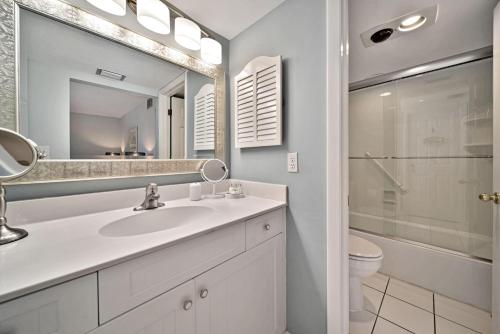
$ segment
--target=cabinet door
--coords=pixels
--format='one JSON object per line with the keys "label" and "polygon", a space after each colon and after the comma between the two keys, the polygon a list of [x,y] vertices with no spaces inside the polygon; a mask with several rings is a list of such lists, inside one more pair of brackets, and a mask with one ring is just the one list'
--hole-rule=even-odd
{"label": "cabinet door", "polygon": [[279,235],[243,254],[211,270],[195,279],[196,286],[197,334],[282,334],[285,330],[285,269],[283,235]]}
{"label": "cabinet door", "polygon": [[144,304],[112,320],[93,331],[91,334],[195,334],[194,282],[192,280],[168,292],[163,294]]}
{"label": "cabinet door", "polygon": [[97,274],[91,274],[56,286],[33,293],[5,303],[0,304],[0,334],[80,334],[85,333],[97,327]]}

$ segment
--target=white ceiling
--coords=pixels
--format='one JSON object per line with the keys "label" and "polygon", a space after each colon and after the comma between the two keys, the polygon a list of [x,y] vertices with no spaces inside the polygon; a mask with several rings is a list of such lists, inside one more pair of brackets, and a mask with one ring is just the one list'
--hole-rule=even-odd
{"label": "white ceiling", "polygon": [[143,95],[109,87],[94,85],[86,83],[71,81],[70,86],[70,112],[116,118],[121,118],[126,114],[137,107],[142,104],[146,107],[148,96]]}
{"label": "white ceiling", "polygon": [[[493,26],[492,17],[493,9],[499,0],[349,0],[350,58],[350,81],[353,82],[365,79],[379,74],[388,73],[407,68],[467,51],[476,49],[491,45]],[[369,48],[364,47],[360,37],[361,33],[373,27],[410,12],[430,6],[439,4],[438,18],[436,23],[430,27],[412,32],[400,37]]]}
{"label": "white ceiling", "polygon": [[203,25],[215,32],[230,40],[249,27],[286,0],[189,0],[167,0],[172,4]]}

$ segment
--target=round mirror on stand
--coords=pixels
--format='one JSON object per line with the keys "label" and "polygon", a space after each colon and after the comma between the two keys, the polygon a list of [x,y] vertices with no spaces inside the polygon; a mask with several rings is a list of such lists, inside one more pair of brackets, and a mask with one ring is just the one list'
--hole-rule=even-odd
{"label": "round mirror on stand", "polygon": [[223,198],[226,196],[223,194],[216,194],[216,184],[226,179],[228,175],[229,171],[227,167],[224,162],[218,159],[213,159],[205,162],[201,170],[201,174],[203,179],[208,182],[212,184],[212,194],[208,195],[205,195],[205,198],[209,198],[216,199]]}
{"label": "round mirror on stand", "polygon": [[0,245],[14,242],[27,236],[28,232],[22,229],[9,227],[5,216],[6,210],[5,189],[1,183],[16,179],[26,174],[34,168],[39,156],[37,149],[33,142],[13,131],[4,128],[0,128]]}

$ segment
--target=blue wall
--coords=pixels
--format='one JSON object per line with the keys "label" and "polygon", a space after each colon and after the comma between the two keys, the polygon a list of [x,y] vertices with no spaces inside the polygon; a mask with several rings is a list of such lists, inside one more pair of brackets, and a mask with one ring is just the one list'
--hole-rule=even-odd
{"label": "blue wall", "polygon": [[[281,55],[283,59],[284,113],[284,145],[276,147],[241,149],[235,149],[231,139],[231,177],[285,184],[289,186],[289,209],[287,213],[287,316],[289,331],[293,334],[325,334],[327,321],[326,308],[326,124],[326,2],[321,0],[288,0],[230,42],[230,78],[234,77],[253,57]],[[296,152],[299,156],[299,174],[286,173],[287,152]]]}

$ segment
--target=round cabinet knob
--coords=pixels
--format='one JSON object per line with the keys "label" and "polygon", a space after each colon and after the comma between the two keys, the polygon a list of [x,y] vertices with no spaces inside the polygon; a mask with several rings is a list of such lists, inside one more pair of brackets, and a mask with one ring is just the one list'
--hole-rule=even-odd
{"label": "round cabinet knob", "polygon": [[203,300],[204,299],[208,296],[208,290],[206,289],[202,289],[200,292],[200,296]]}
{"label": "round cabinet knob", "polygon": [[190,310],[192,308],[193,304],[194,303],[190,300],[186,301],[185,301],[183,305],[183,309],[186,311]]}
{"label": "round cabinet knob", "polygon": [[271,229],[271,228],[270,224],[266,224],[264,227],[265,230],[268,231]]}

